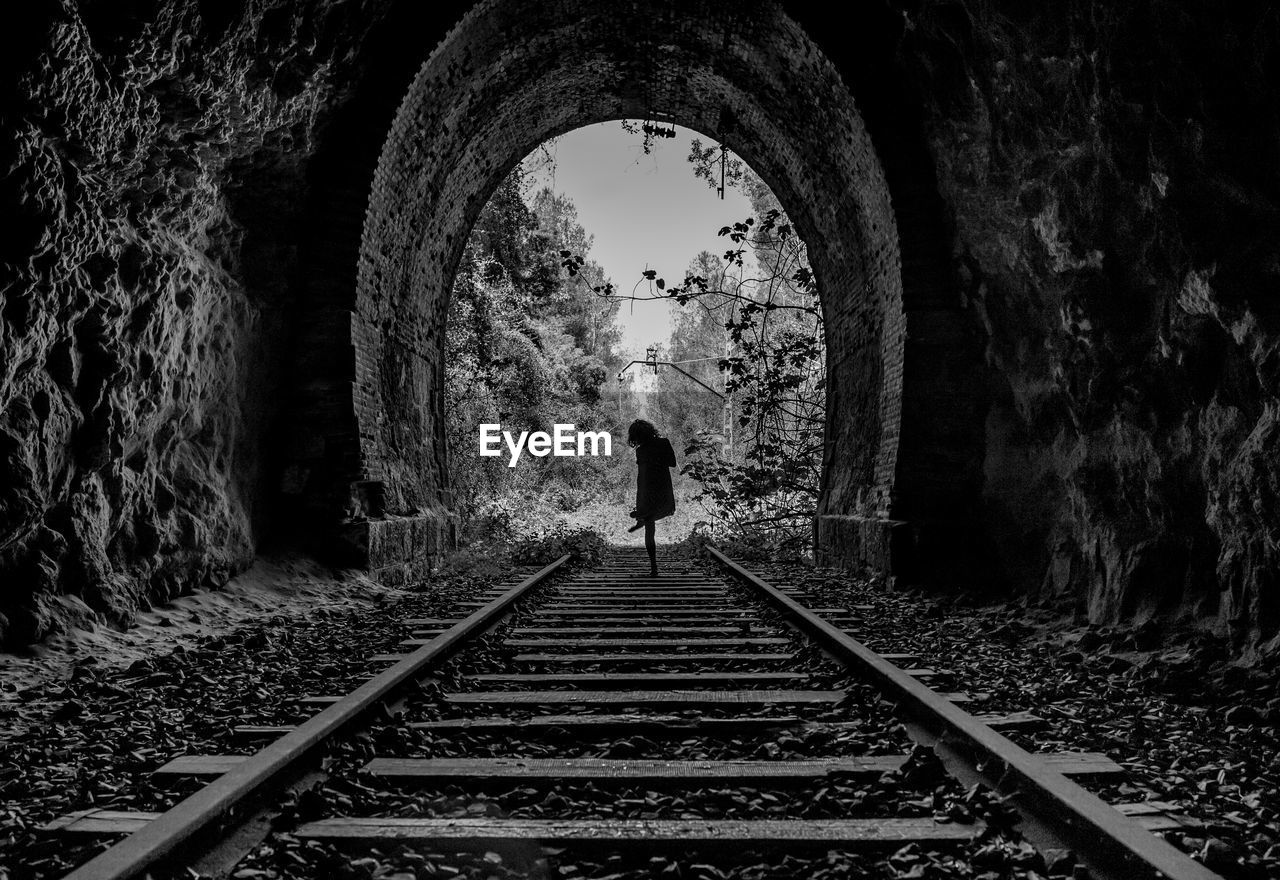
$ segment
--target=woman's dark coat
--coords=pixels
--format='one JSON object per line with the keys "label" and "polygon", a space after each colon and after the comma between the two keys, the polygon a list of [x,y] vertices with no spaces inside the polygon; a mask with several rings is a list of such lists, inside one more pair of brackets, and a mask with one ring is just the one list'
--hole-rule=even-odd
{"label": "woman's dark coat", "polygon": [[663,437],[658,437],[643,444],[636,448],[638,471],[636,506],[634,516],[642,520],[655,520],[672,515],[676,511],[670,469],[676,465],[674,451],[669,441]]}

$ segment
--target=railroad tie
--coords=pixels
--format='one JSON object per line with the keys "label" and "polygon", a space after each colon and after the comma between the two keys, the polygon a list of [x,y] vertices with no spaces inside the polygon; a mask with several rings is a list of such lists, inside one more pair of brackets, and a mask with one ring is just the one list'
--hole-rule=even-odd
{"label": "railroad tie", "polygon": [[748,654],[725,652],[682,653],[554,653],[530,653],[513,655],[512,661],[518,663],[532,663],[548,665],[634,665],[708,663],[749,661],[757,663],[772,662],[786,662],[794,659],[795,655],[791,653],[754,653]]}
{"label": "railroad tie", "polygon": [[560,779],[583,779],[595,782],[624,781],[680,786],[701,784],[714,780],[737,786],[783,781],[811,781],[835,775],[850,778],[874,778],[900,768],[907,759],[906,754],[817,760],[758,761],[746,760],[655,760],[587,758],[445,758],[423,759],[377,758],[366,764],[361,771],[376,778],[420,782],[464,780],[470,782],[509,780],[521,782],[554,782]]}
{"label": "railroad tie", "polygon": [[435,731],[487,731],[496,732],[561,730],[586,735],[615,730],[652,735],[686,736],[692,733],[709,733],[733,735],[802,725],[801,719],[795,715],[741,715],[714,717],[689,717],[661,714],[622,714],[592,713],[588,714],[537,715],[526,717],[498,716],[474,718],[461,718],[409,723],[408,728]]}
{"label": "railroad tie", "polygon": [[746,632],[755,627],[764,628],[770,626],[757,620],[740,617],[702,615],[695,616],[679,615],[643,616],[570,616],[554,615],[516,621],[521,627],[536,624],[542,627],[579,627],[598,628],[608,626],[629,627],[651,627],[655,625],[666,627],[721,627],[730,632]]}
{"label": "railroad tie", "polygon": [[626,626],[522,627],[512,629],[512,634],[525,637],[532,636],[574,636],[587,637],[593,634],[620,636],[666,635],[671,637],[721,635],[741,633],[742,627],[692,626],[668,626],[658,623],[654,625],[630,627]]}
{"label": "railroad tie", "polygon": [[616,847],[641,844],[647,849],[711,844],[724,841],[740,842],[745,846],[808,846],[870,852],[894,851],[911,842],[924,846],[957,846],[973,839],[984,831],[982,823],[967,825],[940,822],[930,819],[769,820],[557,819],[401,819],[351,818],[322,820],[301,825],[294,833],[296,837],[346,843],[377,844],[400,842],[428,844],[434,848],[491,849],[498,844],[535,841],[544,844],[574,843]]}
{"label": "railroad tie", "polygon": [[[726,840],[776,844],[779,840],[856,849],[874,845],[872,823],[880,823],[882,837],[892,829],[899,835],[890,841],[894,849],[907,843],[938,844],[967,841],[982,832],[983,824],[953,825],[922,819],[858,820],[679,820],[579,820],[578,828],[563,820],[493,820],[445,819],[437,820],[398,820],[402,823],[435,822],[471,835],[451,840],[473,840],[478,848],[490,841],[537,839],[549,843],[602,839],[608,842],[665,842],[678,845],[681,840]],[[425,840],[446,833],[426,825],[400,824],[379,828],[380,824],[397,820],[339,818],[306,823],[295,834],[303,838],[379,842],[390,840],[413,840],[418,833]],[[93,808],[65,814],[42,826],[42,831],[84,835],[129,834],[138,831],[162,814]],[[1197,830],[1203,827],[1198,821],[1176,812],[1176,808],[1161,802],[1116,805],[1118,811],[1137,820],[1148,831]],[[593,828],[604,832],[605,838],[591,834]],[[546,822],[546,828],[525,823]],[[615,828],[600,824],[608,822],[622,826]]]}
{"label": "railroad tie", "polygon": [[[548,605],[539,610],[538,619],[576,618],[598,618],[612,620],[623,618],[637,618],[642,612],[635,609],[583,608],[576,606],[564,606]],[[678,607],[664,614],[664,620],[669,615],[681,615],[697,617],[704,621],[735,620],[758,621],[758,615],[750,611],[739,608],[719,607],[708,611],[690,610],[683,607]],[[639,619],[646,620],[652,619],[647,613],[654,609],[643,609],[646,614]]]}
{"label": "railroad tie", "polygon": [[631,649],[638,648],[707,647],[741,647],[791,644],[791,639],[779,637],[699,638],[684,638],[677,641],[673,638],[646,639],[642,638],[617,639],[599,638],[591,639],[551,637],[538,639],[514,638],[505,640],[504,644],[513,647],[565,647],[569,648],[606,647]]}
{"label": "railroad tie", "polygon": [[847,695],[844,690],[777,690],[752,689],[708,691],[684,690],[599,690],[481,691],[444,694],[443,700],[454,705],[487,706],[565,705],[614,707],[625,705],[698,709],[732,705],[755,705],[769,707],[786,704],[836,704]]}
{"label": "railroad tie", "polygon": [[696,672],[684,673],[674,672],[638,673],[490,673],[467,676],[464,681],[483,684],[568,685],[579,687],[700,687],[730,685],[795,683],[807,679],[808,674],[795,672]]}

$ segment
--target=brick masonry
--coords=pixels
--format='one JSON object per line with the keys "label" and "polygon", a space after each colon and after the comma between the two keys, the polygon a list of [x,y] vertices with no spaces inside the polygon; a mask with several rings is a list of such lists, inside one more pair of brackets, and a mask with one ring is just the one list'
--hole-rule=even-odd
{"label": "brick masonry", "polygon": [[[446,548],[452,524],[443,436],[441,347],[448,292],[467,234],[490,192],[511,166],[547,138],[587,124],[619,118],[659,118],[722,139],[757,170],[778,195],[806,242],[824,298],[830,360],[828,451],[817,538],[821,556],[831,562],[896,564],[890,525],[906,517],[948,524],[964,511],[981,461],[981,411],[974,405],[962,336],[945,328],[955,302],[940,211],[924,141],[895,115],[886,113],[880,131],[870,131],[844,75],[777,4],[555,2],[486,2],[475,5],[408,82],[371,169],[369,143],[350,149],[357,161],[335,161],[323,241],[312,279],[334,306],[302,354],[324,359],[334,381],[319,382],[298,423],[312,425],[322,412],[324,440],[295,444],[309,459],[304,508],[321,519],[336,516],[352,556],[380,572],[415,566]],[[968,443],[940,458],[929,451],[939,435]],[[869,79],[852,92],[877,89]]]}

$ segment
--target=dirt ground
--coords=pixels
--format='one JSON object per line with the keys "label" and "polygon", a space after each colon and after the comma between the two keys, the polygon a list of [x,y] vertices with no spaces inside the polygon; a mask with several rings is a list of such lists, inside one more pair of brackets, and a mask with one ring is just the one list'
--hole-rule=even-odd
{"label": "dirt ground", "polygon": [[[256,619],[276,615],[304,617],[318,609],[351,610],[372,606],[378,598],[399,594],[356,572],[337,572],[300,555],[261,559],[249,570],[217,590],[201,590],[137,614],[132,625],[124,631],[107,626],[76,628],[53,636],[22,653],[0,652],[0,707],[19,703],[18,693],[34,686],[70,677],[76,666],[90,661],[102,668],[123,668],[141,659],[171,653],[177,646],[190,647]],[[0,719],[8,718],[12,712],[0,710]],[[0,732],[7,725],[0,721]]]}

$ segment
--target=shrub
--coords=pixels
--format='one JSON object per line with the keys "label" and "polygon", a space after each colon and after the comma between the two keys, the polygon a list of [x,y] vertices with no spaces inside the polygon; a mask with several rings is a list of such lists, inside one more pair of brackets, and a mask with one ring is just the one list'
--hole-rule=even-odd
{"label": "shrub", "polygon": [[559,480],[554,480],[543,490],[543,497],[545,501],[556,509],[563,512],[574,512],[581,508],[585,500],[584,493]]}
{"label": "shrub", "polygon": [[486,546],[472,546],[462,547],[447,554],[438,573],[442,576],[464,576],[498,580],[510,572],[510,561],[500,544],[491,544]]}
{"label": "shrub", "polygon": [[480,506],[469,524],[468,532],[471,537],[482,540],[495,540],[504,541],[517,531],[517,513],[515,501],[507,496],[486,502]]}
{"label": "shrub", "polygon": [[558,523],[548,528],[519,536],[512,544],[512,558],[515,563],[529,565],[546,565],[566,554],[570,555],[572,563],[594,564],[599,561],[608,543],[599,532],[589,528],[573,528],[564,523]]}
{"label": "shrub", "polygon": [[743,562],[755,562],[774,561],[777,554],[777,548],[766,540],[748,540],[722,529],[715,532],[698,527],[706,524],[699,522],[686,538],[674,545],[697,554],[702,554],[706,546],[710,545],[736,561]]}

